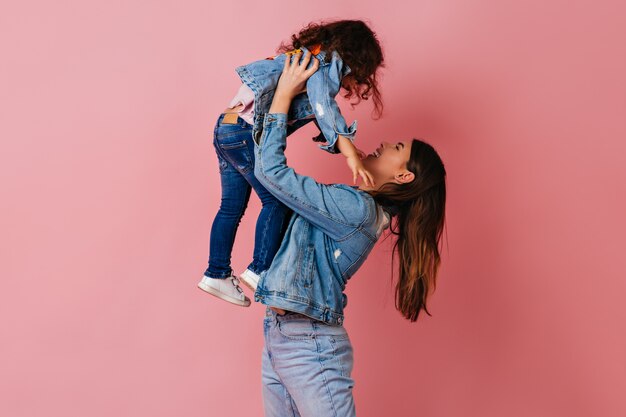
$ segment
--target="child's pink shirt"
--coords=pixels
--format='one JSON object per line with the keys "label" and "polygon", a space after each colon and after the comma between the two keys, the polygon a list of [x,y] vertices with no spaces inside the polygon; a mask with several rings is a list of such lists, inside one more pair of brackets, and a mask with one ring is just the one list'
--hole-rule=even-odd
{"label": "child's pink shirt", "polygon": [[252,125],[254,121],[254,92],[244,83],[242,83],[235,97],[230,101],[229,107],[234,107],[243,104],[244,108],[239,112],[239,116],[243,119],[248,123]]}

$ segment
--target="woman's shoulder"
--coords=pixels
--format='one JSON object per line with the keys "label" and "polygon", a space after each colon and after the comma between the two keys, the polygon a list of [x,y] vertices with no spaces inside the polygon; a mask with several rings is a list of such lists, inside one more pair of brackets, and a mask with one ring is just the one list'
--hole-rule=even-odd
{"label": "woman's shoulder", "polygon": [[329,185],[333,187],[344,190],[366,201],[375,203],[373,198],[370,193],[364,190],[360,189],[358,185],[351,185],[343,183],[334,183]]}
{"label": "woman's shoulder", "polygon": [[384,207],[375,201],[375,200],[369,192],[362,190],[355,186],[340,183],[331,185],[333,188],[344,191],[339,196],[343,201],[343,205],[350,211],[350,217],[352,218],[353,224],[357,224],[367,231],[369,236],[374,239],[378,239],[383,231],[390,226],[392,214]]}
{"label": "woman's shoulder", "polygon": [[367,191],[361,190],[358,186],[341,183],[334,184],[329,185],[337,190],[341,190],[336,198],[344,200],[342,205],[354,207],[355,211],[360,211],[359,215],[369,217],[369,214],[374,213],[378,210],[378,205],[373,198]]}

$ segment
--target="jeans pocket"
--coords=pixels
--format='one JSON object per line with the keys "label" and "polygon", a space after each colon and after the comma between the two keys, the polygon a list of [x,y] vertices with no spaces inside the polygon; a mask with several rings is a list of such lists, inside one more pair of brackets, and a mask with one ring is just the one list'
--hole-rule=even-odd
{"label": "jeans pocket", "polygon": [[254,157],[251,153],[248,139],[224,142],[217,141],[215,146],[218,146],[221,153],[240,173],[244,175],[254,169]]}
{"label": "jeans pocket", "polygon": [[338,370],[340,371],[342,376],[346,378],[345,382],[352,388],[355,382],[350,378],[353,370],[354,358],[352,345],[349,339],[340,339],[332,336],[329,340],[329,345],[332,351],[331,356],[333,357],[328,359],[334,362]]}
{"label": "jeans pocket", "polygon": [[245,148],[247,144],[245,139],[241,141],[226,143],[220,143],[219,145],[222,150],[231,150],[236,149]]}
{"label": "jeans pocket", "polygon": [[333,342],[338,342],[349,341],[349,337],[347,331],[344,326],[339,326],[331,325],[324,323],[322,323],[318,326],[317,333],[320,336],[327,337]]}
{"label": "jeans pocket", "polygon": [[310,323],[306,324],[300,321],[279,321],[277,325],[277,329],[280,334],[284,337],[288,339],[293,340],[306,341],[313,342],[315,338],[315,332]]}

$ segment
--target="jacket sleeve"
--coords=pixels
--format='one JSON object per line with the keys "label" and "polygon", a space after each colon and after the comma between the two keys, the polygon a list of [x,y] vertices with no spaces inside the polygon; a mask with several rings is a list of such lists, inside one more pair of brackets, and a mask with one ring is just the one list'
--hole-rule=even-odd
{"label": "jacket sleeve", "polygon": [[357,127],[356,119],[349,128],[344,118],[335,99],[340,90],[342,77],[351,71],[349,68],[341,59],[336,51],[333,51],[329,62],[320,66],[316,72],[307,80],[307,92],[312,109],[315,114],[321,133],[327,142],[327,145],[320,145],[320,148],[332,153],[339,153],[336,144],[338,135],[344,136],[353,142]]}
{"label": "jacket sleeve", "polygon": [[311,177],[298,174],[287,165],[285,156],[287,115],[283,113],[267,113],[264,118],[263,129],[259,144],[255,144],[255,175],[259,181],[266,189],[287,206],[322,230],[333,239],[339,240],[353,232],[355,228],[363,224],[368,218],[368,206],[358,191],[349,187],[340,187],[318,183]]}

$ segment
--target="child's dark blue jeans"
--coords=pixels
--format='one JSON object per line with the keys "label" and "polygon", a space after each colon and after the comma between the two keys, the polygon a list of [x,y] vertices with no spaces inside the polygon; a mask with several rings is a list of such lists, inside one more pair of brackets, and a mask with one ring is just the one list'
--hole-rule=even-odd
{"label": "child's dark blue jeans", "polygon": [[256,223],[255,242],[252,261],[247,268],[258,275],[269,267],[280,245],[287,223],[290,211],[260,184],[254,174],[254,144],[252,138],[253,127],[235,114],[230,114],[228,123],[224,122],[225,114],[220,114],[214,129],[214,145],[218,158],[222,192],[221,205],[211,227],[209,262],[204,275],[213,278],[226,278],[232,274],[231,254],[238,226],[247,206],[252,188],[256,193],[262,202],[262,209]]}

